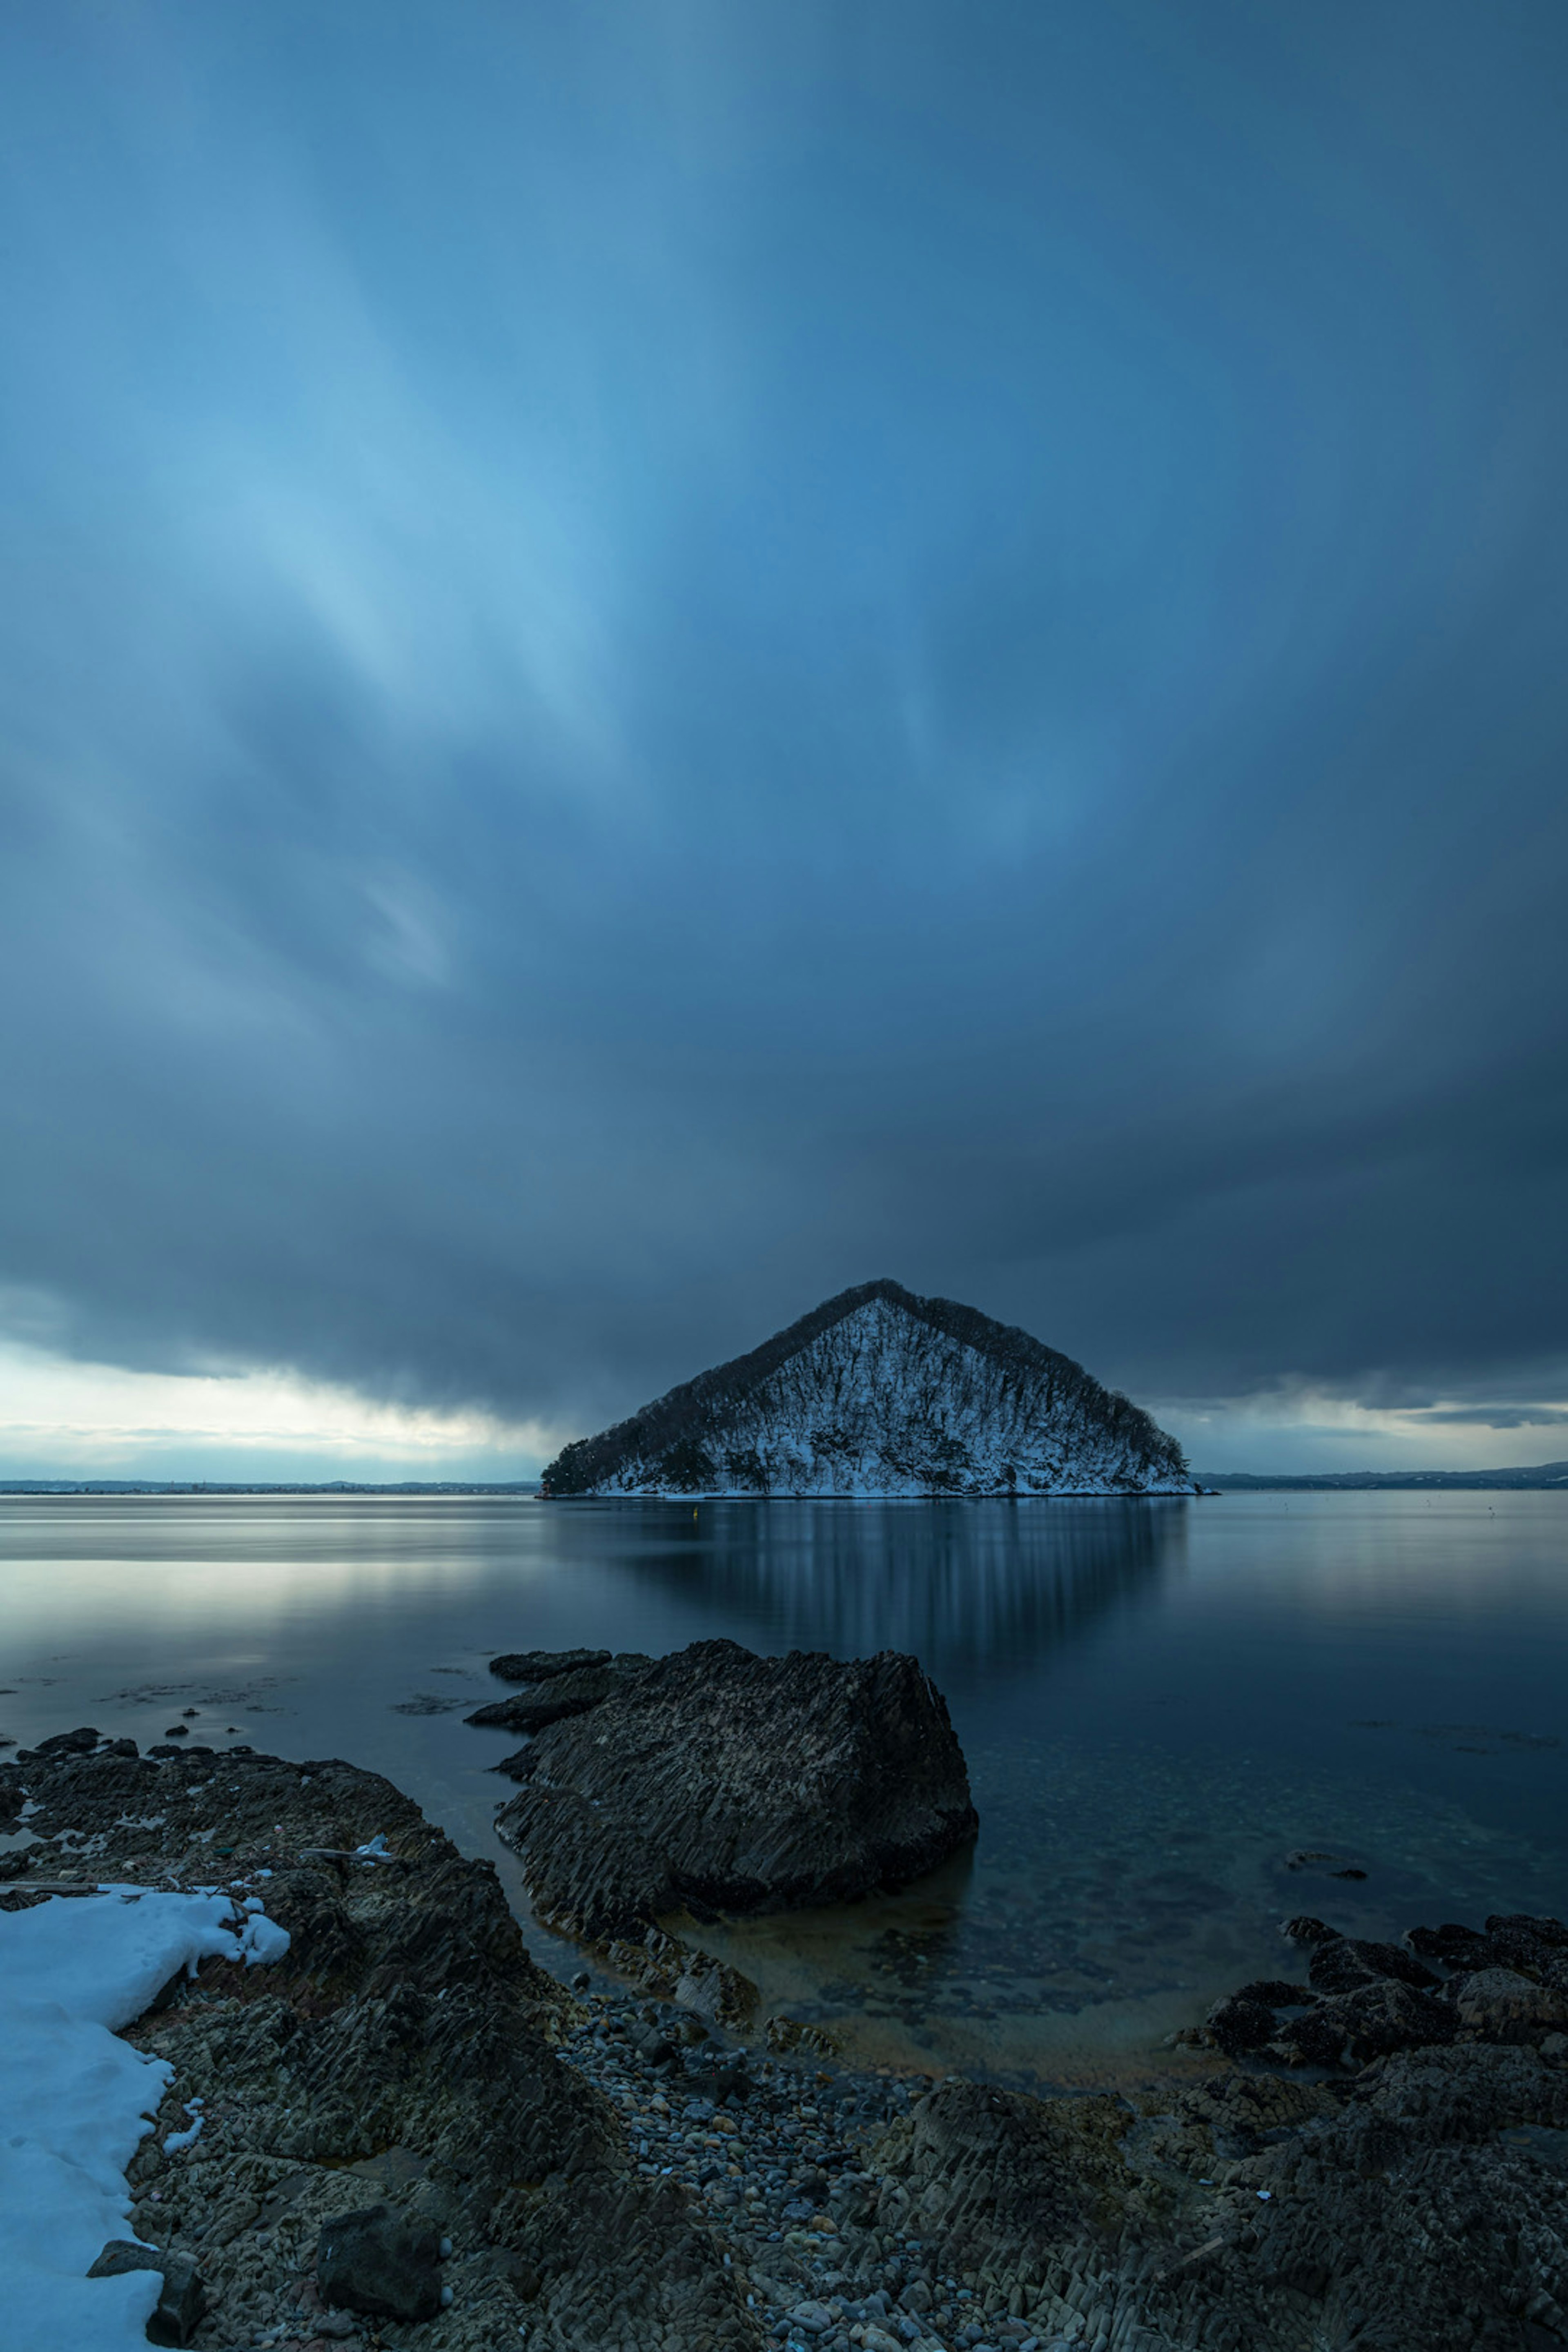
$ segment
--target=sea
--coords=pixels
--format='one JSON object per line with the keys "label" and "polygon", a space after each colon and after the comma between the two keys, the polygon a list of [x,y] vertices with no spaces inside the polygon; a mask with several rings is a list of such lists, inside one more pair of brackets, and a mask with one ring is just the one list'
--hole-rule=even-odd
{"label": "sea", "polygon": [[591,1646],[658,1654],[720,1635],[760,1651],[914,1652],[944,1693],[966,1755],[981,1825],[975,1846],[909,1889],[857,1905],[681,1930],[748,1972],[773,2011],[824,2027],[852,2063],[983,2075],[1023,2087],[1124,2086],[1194,2063],[1170,2039],[1244,1979],[1298,1968],[1280,1922],[1303,1913],[1373,1937],[1499,1911],[1568,1913],[1568,1494],[1387,1491],[1239,1494],[1178,1499],[1005,1502],[665,1502],[343,1496],[0,1497],[0,1730],[21,1744],[86,1723],[150,1746],[176,1724],[217,1752],[240,1743],[298,1759],[335,1755],[387,1775],[467,1852],[496,1863],[536,1958],[569,1976],[584,1957],[531,1919],[519,1869],[491,1826],[512,1785],[493,1771],[516,1738],[467,1727],[464,1715],[501,1691],[487,1666],[499,1651]]}

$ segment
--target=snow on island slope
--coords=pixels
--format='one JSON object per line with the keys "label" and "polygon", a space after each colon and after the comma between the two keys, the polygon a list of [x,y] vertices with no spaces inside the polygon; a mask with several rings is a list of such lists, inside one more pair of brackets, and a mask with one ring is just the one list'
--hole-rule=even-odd
{"label": "snow on island slope", "polygon": [[286,1929],[229,1896],[109,1887],[92,1895],[54,1898],[22,1911],[0,1913],[0,2285],[5,2352],[145,2352],[145,2323],[158,2300],[162,2278],[153,2270],[91,2280],[86,2274],[108,2241],[128,2238],[131,2202],[124,2171],[172,2077],[172,2068],[118,2038],[174,1974],[212,1955],[252,1962],[275,1960],[289,1948]]}
{"label": "snow on island slope", "polygon": [[544,1493],[844,1496],[1191,1494],[1194,1488],[1179,1445],[1134,1404],[1103,1387],[1069,1358],[968,1307],[913,1295],[883,1280],[842,1294],[748,1356],[700,1376],[600,1436],[568,1446],[544,1474]]}

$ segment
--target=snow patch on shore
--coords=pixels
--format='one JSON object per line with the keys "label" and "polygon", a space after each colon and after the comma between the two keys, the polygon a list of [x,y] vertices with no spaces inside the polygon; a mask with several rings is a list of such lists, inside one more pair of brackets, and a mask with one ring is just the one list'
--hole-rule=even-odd
{"label": "snow patch on shore", "polygon": [[117,2038],[176,1973],[211,1957],[265,1963],[288,1949],[288,1933],[259,1913],[248,1914],[238,1936],[232,1897],[109,1886],[89,1896],[56,1897],[23,1911],[0,1913],[0,2278],[4,2284],[6,2352],[144,2352],[146,2320],[156,2304],[162,2281],[154,2271],[89,2281],[86,2273],[108,2241],[129,2237],[130,2198],[124,2170],[172,2079],[172,2068]]}

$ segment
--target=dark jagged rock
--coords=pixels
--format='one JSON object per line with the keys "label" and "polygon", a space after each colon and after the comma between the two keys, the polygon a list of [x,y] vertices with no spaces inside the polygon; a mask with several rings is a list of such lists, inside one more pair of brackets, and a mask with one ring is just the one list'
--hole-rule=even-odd
{"label": "dark jagged rock", "polygon": [[1359,2064],[1396,2051],[1443,2044],[1454,2039],[1458,2024],[1452,2005],[1396,1979],[1368,1979],[1347,1991],[1332,1995],[1280,2032],[1287,2047],[1301,2047],[1302,2028],[1314,2046],[1329,2034],[1338,2035],[1341,2053]]}
{"label": "dark jagged rock", "polygon": [[1531,2152],[1530,2133],[1558,2131],[1568,2118],[1568,2074],[1528,2051],[1469,2046],[1397,2054],[1337,2090],[1234,2074],[1144,2100],[1141,2123],[1112,2100],[1034,2098],[954,2082],[937,2088],[876,2148],[881,2227],[917,2239],[924,2277],[958,2270],[1037,2337],[1149,2352],[1306,2352],[1309,2346],[1363,2346],[1371,2352],[1520,2352],[1568,2340],[1568,2203],[1551,2159]]}
{"label": "dark jagged rock", "polygon": [[325,2303],[374,2317],[413,2322],[431,2319],[441,2307],[440,2236],[434,2228],[410,2221],[384,2203],[329,2220],[319,2235],[316,2263],[318,2293]]}
{"label": "dark jagged rock", "polygon": [[1283,1921],[1280,1931],[1287,1940],[1299,1944],[1311,1946],[1338,1939],[1339,1932],[1314,1916],[1299,1916]]}
{"label": "dark jagged rock", "polygon": [[[1568,2027],[1568,1927],[1552,1918],[1495,1914],[1479,1931],[1454,1923],[1409,1930],[1403,1946],[1343,1936],[1322,1921],[1301,1916],[1282,1924],[1286,1937],[1309,1950],[1310,1988],[1278,1980],[1257,1980],[1215,2006],[1203,2029],[1189,2030],[1180,2038],[1188,2044],[1207,2042],[1228,2056],[1252,2055],[1288,2064],[1331,2068],[1358,2065],[1397,2052],[1478,2041],[1535,2044]],[[1280,2011],[1313,2004],[1282,2023]]]}
{"label": "dark jagged rock", "polygon": [[973,1835],[977,1825],[963,1756],[942,1697],[912,1658],[894,1653],[841,1664],[821,1654],[761,1658],[725,1640],[697,1643],[636,1674],[589,1713],[549,1725],[508,1767],[524,1784],[497,1821],[501,1835],[520,1852],[537,1907],[553,1923],[591,1940],[637,1936],[662,1916],[685,1908],[700,1916],[847,1900],[905,1883],[930,1869]]}
{"label": "dark jagged rock", "polygon": [[1207,2028],[1215,2046],[1231,2057],[1261,2047],[1274,2036],[1277,2021],[1273,2008],[1242,1992],[1219,2001],[1209,2011]]}
{"label": "dark jagged rock", "polygon": [[[194,1982],[179,1975],[126,2037],[174,2070],[155,2130],[131,2158],[132,2224],[163,2266],[198,2255],[213,2307],[194,2336],[210,2352],[284,2334],[304,2343],[324,2306],[312,2263],[323,2228],[376,2200],[400,2228],[453,2241],[440,2274],[454,2298],[405,2338],[389,2320],[382,2340],[444,2352],[489,2352],[527,2331],[530,2352],[637,2352],[675,2344],[761,2352],[761,2335],[704,2218],[683,2191],[641,2175],[611,2105],[558,2055],[584,2011],[529,1958],[492,1865],[465,1858],[386,1780],[340,1763],[175,1750],[165,1761],[77,1752],[0,1765],[0,1811],[31,1800],[35,1875],[63,1883],[195,1886],[219,1877],[257,1892],[292,1939],[286,1956],[267,1968],[208,1959]],[[203,2137],[180,2152],[163,2152],[190,2100],[205,2101]],[[13,1909],[41,1898],[24,1879],[0,1887],[0,1906]],[[354,1856],[379,1836],[386,1860]]]}
{"label": "dark jagged rock", "polygon": [[158,2272],[162,2283],[158,2301],[148,2323],[150,2341],[181,2347],[188,2344],[206,2308],[206,2294],[194,2259],[186,2254],[161,2251],[132,2241],[114,2241],[106,2244],[89,2270],[88,2278],[102,2278],[152,2271]]}
{"label": "dark jagged rock", "polygon": [[1337,2067],[1347,2053],[1347,2024],[1334,2002],[1324,2002],[1279,2026],[1265,2045],[1273,2056],[1288,2063],[1327,2068]]}
{"label": "dark jagged rock", "polygon": [[78,1753],[89,1753],[98,1747],[101,1735],[93,1727],[80,1727],[71,1730],[54,1735],[39,1743],[36,1752],[38,1756],[61,1756]]}
{"label": "dark jagged rock", "polygon": [[1408,1952],[1394,1945],[1338,1936],[1318,1941],[1312,1949],[1309,1964],[1310,1987],[1323,1994],[1349,1993],[1381,1980],[1390,1980],[1420,1990],[1435,1989],[1442,1979]]}
{"label": "dark jagged rock", "polygon": [[1505,2042],[1538,2042],[1543,2034],[1568,2027],[1568,1989],[1553,1983],[1542,1983],[1512,1969],[1493,1967],[1463,1974],[1451,1980],[1447,1990],[1462,2031],[1478,2038]]}
{"label": "dark jagged rock", "polygon": [[883,2193],[883,2227],[902,2227],[940,2250],[942,2268],[984,2269],[1004,2251],[1007,2270],[1024,2283],[1042,2284],[1061,2250],[1111,2232],[1135,2184],[1120,2145],[1129,2122],[1122,2102],[1109,2096],[1045,2101],[990,2085],[951,2080],[920,2102],[879,2154],[881,2169],[907,2189],[904,2200]]}
{"label": "dark jagged rock", "polygon": [[1489,1951],[1484,1933],[1451,1922],[1434,1929],[1417,1926],[1409,1930],[1405,1939],[1411,1949],[1420,1957],[1451,1969],[1485,1966]]}
{"label": "dark jagged rock", "polygon": [[748,1354],[700,1374],[605,1433],[567,1446],[543,1474],[545,1496],[584,1495],[888,1496],[1153,1493],[1191,1495],[1195,1489],[1178,1444],[1126,1398],[1104,1388],[1076,1362],[1016,1328],[949,1300],[921,1297],[887,1279],[845,1290]]}
{"label": "dark jagged rock", "polygon": [[500,1727],[521,1734],[532,1734],[552,1723],[598,1706],[633,1675],[653,1663],[647,1655],[629,1654],[536,1678],[515,1696],[487,1704],[463,1718],[467,1724],[479,1727]]}
{"label": "dark jagged rock", "polygon": [[539,1683],[581,1669],[608,1664],[612,1654],[605,1650],[578,1649],[554,1653],[541,1651],[500,1655],[490,1661],[489,1671],[501,1680],[522,1684]]}

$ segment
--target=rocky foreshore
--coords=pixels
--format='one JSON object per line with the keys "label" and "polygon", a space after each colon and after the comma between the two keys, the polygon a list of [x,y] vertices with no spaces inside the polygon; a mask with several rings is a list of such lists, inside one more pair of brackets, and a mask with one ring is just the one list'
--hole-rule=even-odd
{"label": "rocky foreshore", "polygon": [[[188,1749],[147,1759],[84,1731],[0,1767],[0,1828],[12,1832],[4,1907],[105,1882],[258,1889],[291,1945],[273,1967],[251,1972],[219,1958],[167,1987],[129,2037],[173,2063],[174,2082],[131,2168],[131,2231],[166,2266],[170,2339],[225,2352],[324,2352],[334,2344],[474,2352],[521,2343],[551,2352],[1556,2352],[1568,2339],[1568,2039],[1557,2025],[1568,1938],[1559,1922],[1500,1918],[1373,1946],[1296,1920],[1281,1950],[1309,1955],[1307,1983],[1283,1977],[1247,1988],[1205,2026],[1214,2073],[1126,2096],[1032,2097],[977,2082],[901,2078],[771,2052],[677,2003],[637,1997],[603,1969],[563,1988],[529,1960],[491,1868],[462,1857],[388,1781],[348,1766]],[[1289,2024],[1324,2012],[1336,2042],[1314,2058]],[[1396,2018],[1403,2046],[1369,2049],[1374,2012]]]}

